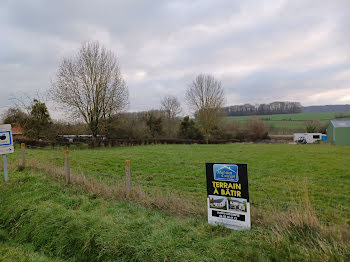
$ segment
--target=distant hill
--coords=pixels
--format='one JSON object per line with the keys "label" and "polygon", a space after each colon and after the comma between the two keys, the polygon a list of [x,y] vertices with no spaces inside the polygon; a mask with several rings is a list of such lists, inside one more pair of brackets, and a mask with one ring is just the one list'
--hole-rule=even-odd
{"label": "distant hill", "polygon": [[227,116],[246,116],[261,115],[284,114],[309,113],[339,113],[350,112],[350,104],[342,105],[330,105],[308,106],[302,106],[300,102],[277,101],[272,103],[264,104],[249,104],[249,103],[238,105],[233,105],[222,108]]}
{"label": "distant hill", "polygon": [[302,113],[312,113],[331,112],[350,112],[350,105],[346,104],[347,105],[332,105],[314,106],[310,106],[302,107]]}

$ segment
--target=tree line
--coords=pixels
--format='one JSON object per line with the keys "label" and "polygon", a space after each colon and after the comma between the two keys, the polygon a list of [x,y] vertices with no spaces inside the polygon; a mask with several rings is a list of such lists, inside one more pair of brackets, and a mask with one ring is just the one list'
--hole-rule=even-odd
{"label": "tree line", "polygon": [[[100,134],[109,138],[165,138],[204,139],[207,143],[212,139],[227,139],[244,136],[254,139],[267,137],[267,129],[265,124],[260,120],[249,121],[245,124],[229,124],[222,120],[224,115],[223,106],[225,102],[224,90],[221,82],[211,75],[205,74],[199,74],[188,85],[186,93],[186,102],[194,116],[194,120],[187,116],[182,119],[179,118],[182,111],[181,105],[177,98],[169,95],[162,98],[159,109],[145,112],[131,113],[124,112],[129,102],[129,94],[127,86],[121,72],[117,58],[112,51],[108,50],[97,42],[88,42],[83,44],[75,55],[70,57],[65,57],[59,65],[56,76],[52,81],[49,93],[50,97],[64,108],[69,116],[80,123],[75,124],[53,121],[44,102],[37,98],[31,100],[25,107],[25,112],[18,107],[10,108],[4,116],[4,122],[19,125],[23,128],[24,134],[28,137],[38,139],[42,138],[51,139],[60,134],[89,133],[94,141]],[[252,128],[251,132],[246,130]]]}
{"label": "tree line", "polygon": [[271,102],[273,103],[265,104],[261,104],[251,105],[253,104],[236,105],[225,107],[223,109],[225,113],[229,116],[244,116],[259,115],[282,114],[286,114],[301,113],[302,111],[302,105],[298,102]]}

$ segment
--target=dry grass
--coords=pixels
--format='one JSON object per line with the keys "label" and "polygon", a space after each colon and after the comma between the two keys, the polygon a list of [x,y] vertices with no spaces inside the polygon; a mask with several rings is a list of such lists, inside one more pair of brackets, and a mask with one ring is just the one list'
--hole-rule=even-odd
{"label": "dry grass", "polygon": [[[122,179],[113,185],[108,185],[104,183],[101,183],[92,178],[86,178],[83,173],[78,174],[71,172],[70,177],[71,184],[80,187],[88,193],[101,197],[121,201],[131,201],[133,202],[149,208],[156,208],[172,214],[183,215],[206,215],[206,207],[203,207],[194,202],[181,198],[176,194],[172,192],[163,193],[161,190],[156,190],[156,193],[151,194],[146,192],[139,186],[133,185],[129,194],[127,194],[125,183]],[[26,163],[28,168],[38,169],[56,178],[61,182],[65,182],[65,170],[51,165],[47,165],[37,160],[31,160]]]}
{"label": "dry grass", "polygon": [[321,261],[341,260],[336,254],[347,252],[350,248],[350,229],[349,225],[345,224],[340,227],[334,228],[336,227],[325,226],[320,223],[315,211],[312,207],[309,198],[307,188],[307,181],[304,181],[304,192],[302,202],[304,206],[291,206],[285,211],[276,210],[253,209],[252,218],[256,224],[267,226],[272,230],[276,244],[279,244],[287,239],[292,240],[291,242],[295,242],[299,243],[299,247],[304,253],[306,257],[311,258],[311,254],[322,254],[318,259]]}
{"label": "dry grass", "polygon": [[[303,203],[303,205],[297,206],[290,206],[284,211],[273,207],[269,210],[255,206],[252,209],[252,217],[253,225],[266,227],[271,229],[273,242],[278,246],[285,245],[289,246],[293,243],[297,243],[298,246],[303,252],[306,257],[312,260],[317,253],[317,260],[324,261],[337,260],[342,261],[342,257],[347,257],[344,255],[350,248],[350,226],[345,224],[337,228],[322,225],[319,220],[316,213],[313,209],[309,199],[307,187],[307,181],[303,181],[303,192],[297,202]],[[113,185],[109,185],[99,182],[92,178],[86,178],[83,173],[77,173],[71,172],[71,185],[79,187],[88,193],[100,197],[120,201],[129,201],[148,208],[155,208],[163,211],[169,214],[184,215],[206,216],[206,207],[204,200],[202,205],[182,198],[174,193],[163,193],[160,189],[155,193],[148,193],[138,186],[133,185],[130,194],[127,196],[125,181],[121,180]],[[64,169],[35,160],[31,160],[27,162],[27,168],[39,170],[53,177],[61,183],[65,183],[65,173]],[[10,168],[18,168],[18,163],[11,164]]]}

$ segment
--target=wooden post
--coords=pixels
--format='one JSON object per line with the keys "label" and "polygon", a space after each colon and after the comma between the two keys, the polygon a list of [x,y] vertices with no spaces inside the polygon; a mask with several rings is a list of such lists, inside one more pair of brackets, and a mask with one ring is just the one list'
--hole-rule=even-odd
{"label": "wooden post", "polygon": [[126,160],[125,165],[126,181],[126,190],[127,196],[129,196],[131,188],[131,183],[130,166],[130,161],[128,160]]}
{"label": "wooden post", "polygon": [[25,152],[26,150],[25,143],[21,143],[21,155],[22,153],[21,158],[21,166],[24,170],[25,166]]}
{"label": "wooden post", "polygon": [[67,185],[70,184],[70,174],[69,159],[69,152],[67,149],[65,152],[65,169],[66,179],[66,183]]}

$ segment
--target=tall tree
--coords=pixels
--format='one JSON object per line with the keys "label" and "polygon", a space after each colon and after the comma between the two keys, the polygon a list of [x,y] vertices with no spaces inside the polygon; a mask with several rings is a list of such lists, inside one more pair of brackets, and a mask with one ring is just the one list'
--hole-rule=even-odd
{"label": "tall tree", "polygon": [[34,99],[32,104],[31,106],[31,110],[29,115],[26,119],[23,127],[24,135],[30,138],[46,138],[50,137],[51,133],[50,126],[51,128],[52,123],[46,104],[36,99]]}
{"label": "tall tree", "polygon": [[128,90],[119,68],[118,62],[116,57],[112,52],[107,50],[97,42],[88,42],[82,45],[77,55],[72,57],[66,58],[60,64],[56,78],[52,83],[51,93],[54,100],[62,104],[75,116],[83,119],[88,126],[95,139],[101,128],[101,124],[113,114],[117,113],[124,109],[128,103]]}
{"label": "tall tree", "polygon": [[175,96],[165,96],[161,101],[161,111],[162,109],[165,113],[167,118],[169,119],[173,119],[177,117],[181,112],[182,111],[180,102],[178,100]]}
{"label": "tall tree", "polygon": [[169,138],[176,135],[178,127],[179,119],[177,119],[178,115],[182,112],[181,105],[177,98],[174,96],[165,96],[161,101],[161,110],[164,111],[166,124],[166,133]]}
{"label": "tall tree", "polygon": [[148,128],[153,139],[155,139],[158,134],[158,136],[161,135],[163,133],[162,118],[161,116],[157,116],[157,112],[155,111],[148,111],[150,112],[146,112],[144,116],[144,120]]}
{"label": "tall tree", "polygon": [[28,115],[19,108],[17,107],[10,107],[3,115],[3,123],[6,124],[10,124],[14,125],[23,126],[28,116]]}
{"label": "tall tree", "polygon": [[216,80],[213,76],[201,74],[196,77],[194,81],[190,84],[186,93],[186,99],[189,106],[195,111],[195,115],[198,119],[203,131],[204,136],[207,143],[208,143],[211,133],[215,128],[220,118],[222,112],[221,108],[223,107],[224,103],[224,93],[222,85],[220,81]]}

